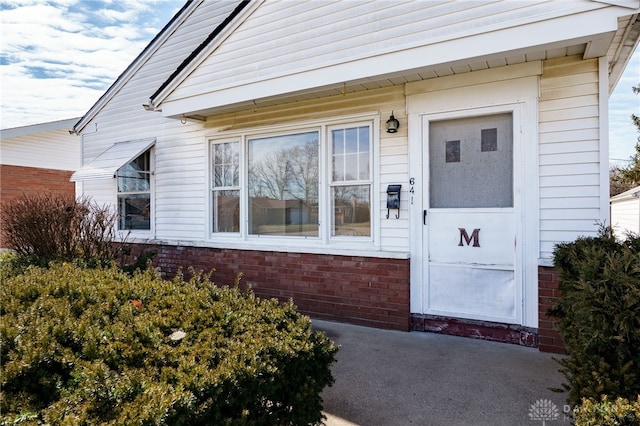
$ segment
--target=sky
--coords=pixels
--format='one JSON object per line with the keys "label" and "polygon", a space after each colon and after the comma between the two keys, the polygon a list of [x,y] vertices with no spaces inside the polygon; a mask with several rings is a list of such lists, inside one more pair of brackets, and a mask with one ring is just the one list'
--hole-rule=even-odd
{"label": "sky", "polygon": [[0,0],[0,128],[4,129],[83,116],[186,2],[178,0]]}
{"label": "sky", "polygon": [[[183,0],[0,0],[0,128],[4,129],[80,117],[85,114],[108,88],[184,4]],[[640,116],[640,95],[633,94],[632,87],[640,83],[640,49],[637,49],[610,100],[610,162],[623,166],[633,153],[638,134],[630,119],[632,112]]]}

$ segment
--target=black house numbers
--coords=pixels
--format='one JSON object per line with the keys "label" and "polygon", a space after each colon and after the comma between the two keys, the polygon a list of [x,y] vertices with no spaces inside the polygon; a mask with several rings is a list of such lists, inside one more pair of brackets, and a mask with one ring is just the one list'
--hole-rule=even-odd
{"label": "black house numbers", "polygon": [[465,245],[475,247],[480,247],[480,243],[479,238],[480,228],[474,229],[470,236],[465,228],[458,228],[460,237],[458,246],[463,246]]}

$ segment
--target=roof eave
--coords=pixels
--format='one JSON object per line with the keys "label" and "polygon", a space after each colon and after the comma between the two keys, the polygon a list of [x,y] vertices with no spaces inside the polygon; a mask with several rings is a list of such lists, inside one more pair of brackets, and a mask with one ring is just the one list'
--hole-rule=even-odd
{"label": "roof eave", "polygon": [[236,30],[244,21],[250,15],[265,1],[263,0],[253,0],[255,1],[242,0],[238,5],[220,25],[216,27],[210,35],[186,58],[176,70],[158,89],[155,93],[150,96],[149,103],[145,105],[145,109],[153,111],[157,111],[161,110],[161,104],[184,80],[195,69],[216,49],[223,43],[226,38]]}

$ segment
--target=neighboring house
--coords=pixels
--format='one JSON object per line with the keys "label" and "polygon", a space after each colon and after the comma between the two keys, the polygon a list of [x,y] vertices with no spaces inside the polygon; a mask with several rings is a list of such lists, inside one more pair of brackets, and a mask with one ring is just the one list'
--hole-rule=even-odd
{"label": "neighboring house", "polygon": [[629,233],[640,234],[640,186],[638,186],[611,198],[610,202],[611,210],[611,223],[614,229],[616,236],[623,238]]}
{"label": "neighboring house", "polygon": [[138,243],[137,251],[154,250],[160,270],[171,276],[180,266],[215,270],[213,280],[228,285],[239,271],[258,296],[293,300],[300,310],[314,317],[385,328],[441,331],[563,350],[546,312],[554,300],[557,276],[552,263],[554,244],[597,233],[597,223],[609,220],[608,167],[608,98],[638,42],[640,1],[505,1],[501,2],[361,1],[296,2],[263,0],[249,2],[189,1],[73,128],[83,137],[83,166],[73,176],[83,194],[119,207],[122,230]]}
{"label": "neighboring house", "polygon": [[[75,185],[69,180],[73,172],[79,168],[81,163],[80,146],[80,138],[69,133],[79,118],[70,119],[0,130],[0,230],[2,226],[3,207],[12,200],[28,195],[43,193],[53,193],[66,194],[71,196],[75,195]],[[7,248],[1,232],[0,233],[0,249]]]}

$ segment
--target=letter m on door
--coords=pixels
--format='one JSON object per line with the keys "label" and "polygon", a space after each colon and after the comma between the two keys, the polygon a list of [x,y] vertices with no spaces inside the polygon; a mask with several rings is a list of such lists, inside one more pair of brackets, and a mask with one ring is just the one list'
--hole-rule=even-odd
{"label": "letter m on door", "polygon": [[460,233],[460,238],[458,246],[464,246],[464,242],[467,246],[480,247],[479,239],[479,235],[480,229],[474,229],[470,237],[465,228],[458,228]]}

